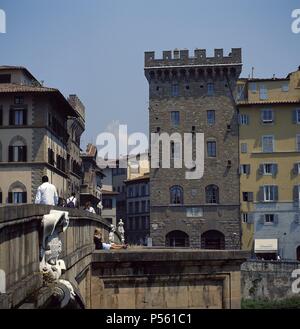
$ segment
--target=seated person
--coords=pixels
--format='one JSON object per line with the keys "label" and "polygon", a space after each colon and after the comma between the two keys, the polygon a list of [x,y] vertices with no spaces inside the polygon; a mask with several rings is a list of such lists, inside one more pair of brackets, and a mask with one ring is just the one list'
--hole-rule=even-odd
{"label": "seated person", "polygon": [[98,250],[102,250],[119,249],[125,249],[127,248],[127,244],[123,245],[114,244],[114,243],[109,244],[102,242],[102,234],[100,230],[101,229],[96,228],[94,233],[94,237],[95,249]]}

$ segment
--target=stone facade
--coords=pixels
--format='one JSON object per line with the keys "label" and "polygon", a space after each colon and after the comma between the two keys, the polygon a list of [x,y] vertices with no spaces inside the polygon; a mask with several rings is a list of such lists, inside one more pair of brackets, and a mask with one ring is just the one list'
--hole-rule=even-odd
{"label": "stone facade", "polygon": [[70,196],[74,192],[79,200],[80,192],[80,187],[83,175],[82,170],[82,161],[80,155],[81,148],[80,147],[80,140],[83,133],[85,129],[85,108],[83,104],[77,95],[70,95],[68,99],[69,102],[76,112],[78,116],[76,117],[70,117],[67,124],[68,126],[68,136],[69,134],[68,143],[67,168],[68,172],[68,190]]}
{"label": "stone facade", "polygon": [[[171,134],[177,132],[183,136],[184,133],[204,133],[205,154],[204,169],[204,176],[200,179],[186,179],[185,174],[187,170],[184,166],[180,168],[160,169],[151,168],[150,175],[151,215],[151,235],[154,246],[164,246],[167,242],[167,233],[176,246],[176,234],[182,235],[178,240],[185,236],[185,243],[179,242],[182,246],[187,246],[207,248],[240,248],[239,175],[238,177],[239,156],[238,118],[233,95],[241,69],[241,49],[233,49],[231,54],[225,58],[222,49],[215,49],[215,57],[206,57],[205,50],[195,50],[195,57],[190,58],[187,50],[170,52],[163,51],[163,59],[155,59],[154,52],[145,52],[145,74],[149,84],[149,117],[150,133],[158,132]],[[207,203],[206,188],[212,184],[219,188],[219,196],[215,203]],[[179,204],[172,204],[170,198],[170,190],[174,186],[182,187],[183,199]],[[209,141],[216,142],[216,156],[212,157],[208,153],[207,145]],[[171,118],[173,111],[178,112],[178,123],[174,125]],[[213,111],[213,121],[208,121],[208,111]]]}
{"label": "stone facade", "polygon": [[[74,118],[79,115],[59,91],[59,90],[42,86],[25,67],[6,67],[0,66],[0,75],[4,74],[11,78],[6,83],[0,83],[0,160],[0,187],[1,197],[0,204],[23,203],[34,203],[37,188],[41,183],[42,176],[47,174],[50,182],[56,186],[59,196],[66,199],[69,195],[68,184],[68,132],[67,121],[69,116]],[[48,156],[52,153],[52,159]]]}
{"label": "stone facade", "polygon": [[127,211],[125,225],[125,235],[127,244],[148,245],[148,239],[150,236],[150,197],[149,193],[150,189],[149,184],[149,174],[145,174],[145,175],[131,179],[125,181],[126,186],[127,200],[127,208],[126,206]]}

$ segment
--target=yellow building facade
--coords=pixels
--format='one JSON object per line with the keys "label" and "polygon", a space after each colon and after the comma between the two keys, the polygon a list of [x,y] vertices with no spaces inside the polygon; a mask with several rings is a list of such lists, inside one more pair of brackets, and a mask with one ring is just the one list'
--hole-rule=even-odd
{"label": "yellow building facade", "polygon": [[240,131],[240,187],[242,239],[242,249],[252,250],[255,255],[260,258],[278,257],[288,259],[300,259],[300,224],[299,213],[300,187],[300,69],[281,79],[240,79],[238,87],[238,100]]}

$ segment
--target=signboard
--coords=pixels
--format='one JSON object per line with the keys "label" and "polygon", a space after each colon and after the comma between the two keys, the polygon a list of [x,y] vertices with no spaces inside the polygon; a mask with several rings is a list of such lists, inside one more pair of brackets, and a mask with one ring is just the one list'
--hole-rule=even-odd
{"label": "signboard", "polygon": [[254,247],[255,253],[277,253],[278,249],[278,240],[276,239],[255,239],[255,249]]}

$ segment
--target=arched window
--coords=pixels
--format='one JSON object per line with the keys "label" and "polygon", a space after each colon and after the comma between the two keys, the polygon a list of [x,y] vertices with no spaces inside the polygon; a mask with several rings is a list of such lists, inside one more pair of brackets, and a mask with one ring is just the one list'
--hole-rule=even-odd
{"label": "arched window", "polygon": [[225,239],[224,235],[220,232],[215,230],[210,230],[208,231],[207,231],[201,235],[201,248],[204,249],[224,250],[225,248]]}
{"label": "arched window", "polygon": [[26,141],[23,137],[19,136],[15,136],[11,141],[9,145],[9,149],[8,160],[10,162],[26,162],[27,160],[27,150]]}
{"label": "arched window", "polygon": [[177,230],[169,232],[166,236],[166,246],[169,247],[189,247],[189,237],[185,232]]}
{"label": "arched window", "polygon": [[24,184],[18,181],[16,182],[15,182],[9,187],[8,198],[8,203],[11,204],[18,204],[27,203],[27,193],[26,188]]}
{"label": "arched window", "polygon": [[178,186],[174,186],[170,188],[170,203],[173,204],[183,204],[183,191],[182,187]]}
{"label": "arched window", "polygon": [[219,190],[218,186],[214,185],[210,185],[205,188],[206,199],[206,203],[212,204],[216,204],[219,203]]}

